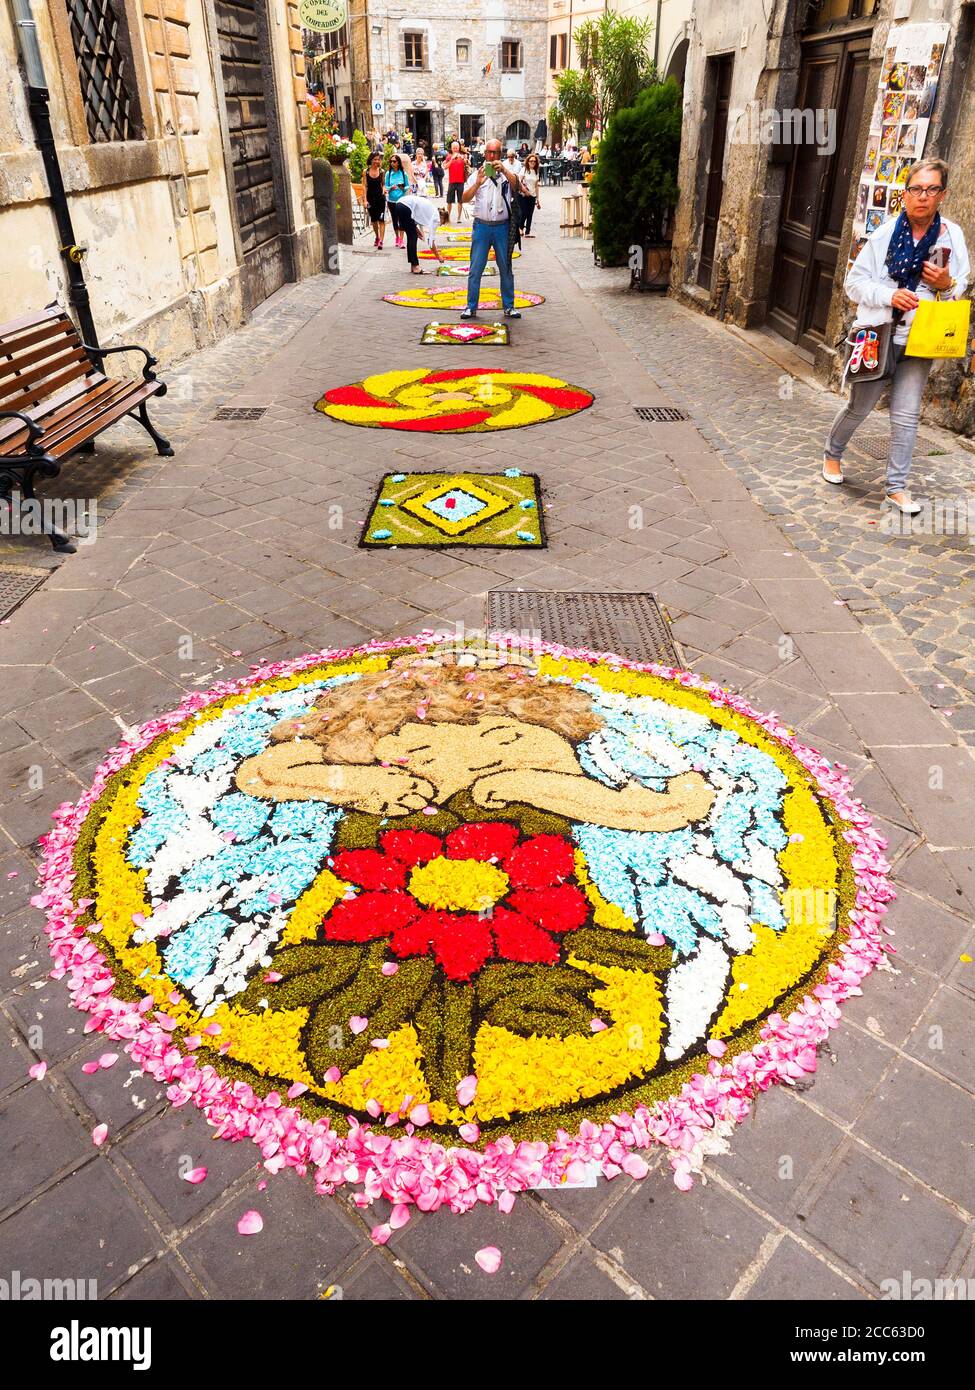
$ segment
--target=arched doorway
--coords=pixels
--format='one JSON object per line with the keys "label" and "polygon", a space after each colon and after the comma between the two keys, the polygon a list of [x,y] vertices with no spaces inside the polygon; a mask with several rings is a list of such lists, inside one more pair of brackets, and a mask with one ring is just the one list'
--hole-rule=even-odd
{"label": "arched doorway", "polygon": [[505,133],[505,142],[507,147],[519,145],[523,141],[530,141],[531,131],[528,121],[518,120],[509,124]]}
{"label": "arched doorway", "polygon": [[674,49],[666,68],[665,78],[674,77],[682,91],[684,87],[686,66],[689,49],[689,41],[685,38],[678,43]]}

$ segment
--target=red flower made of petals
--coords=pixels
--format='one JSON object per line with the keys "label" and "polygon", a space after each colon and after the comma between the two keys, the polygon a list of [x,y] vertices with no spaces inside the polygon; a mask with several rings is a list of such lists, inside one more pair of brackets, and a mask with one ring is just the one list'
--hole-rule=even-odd
{"label": "red flower made of petals", "polygon": [[[381,848],[340,851],[329,863],[335,874],[358,891],[335,905],[322,921],[326,939],[345,942],[365,942],[389,936],[393,956],[432,955],[449,979],[466,981],[491,959],[528,963],[556,963],[560,952],[558,936],[581,927],[590,915],[587,899],[577,885],[565,881],[574,875],[573,845],[562,836],[543,834],[522,838],[517,827],[504,822],[467,823],[443,836],[415,830],[390,830],[380,837]],[[412,872],[439,859],[492,864],[506,876],[509,885],[488,913],[432,908],[415,898],[409,887]]]}

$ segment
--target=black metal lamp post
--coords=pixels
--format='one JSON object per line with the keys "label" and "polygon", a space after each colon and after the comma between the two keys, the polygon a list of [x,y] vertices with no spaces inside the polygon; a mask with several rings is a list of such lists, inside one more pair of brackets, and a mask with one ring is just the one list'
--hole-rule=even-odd
{"label": "black metal lamp post", "polygon": [[52,207],[57,225],[61,254],[66,263],[69,301],[77,317],[83,340],[93,348],[99,345],[81,264],[86,249],[77,245],[50,119],[48,89],[30,0],[12,0],[15,27],[25,72],[29,107],[37,144],[45,167]]}

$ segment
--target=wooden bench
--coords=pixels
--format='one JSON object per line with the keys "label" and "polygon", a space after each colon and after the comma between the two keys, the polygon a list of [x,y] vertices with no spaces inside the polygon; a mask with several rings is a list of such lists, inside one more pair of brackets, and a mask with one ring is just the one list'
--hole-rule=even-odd
{"label": "wooden bench", "polygon": [[[0,497],[10,500],[15,487],[24,499],[34,499],[34,479],[57,477],[63,460],[77,453],[91,453],[96,436],[126,415],[138,420],[153,440],[160,455],[172,457],[174,450],[150,422],[145,404],[150,397],[165,395],[167,388],[152,372],[157,360],[143,347],[130,346],[101,349],[84,344],[72,320],[60,306],[53,304],[41,311],[0,326]],[[141,379],[112,379],[100,370],[104,358],[118,352],[141,352],[145,358]],[[46,519],[42,526],[56,550],[73,550],[75,545]]]}

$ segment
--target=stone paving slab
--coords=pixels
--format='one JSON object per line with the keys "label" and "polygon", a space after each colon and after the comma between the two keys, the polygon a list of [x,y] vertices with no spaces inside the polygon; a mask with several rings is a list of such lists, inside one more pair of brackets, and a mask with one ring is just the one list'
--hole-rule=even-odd
{"label": "stone paving slab", "polygon": [[[403,282],[404,258],[353,256],[343,273],[282,290],[242,332],[166,373],[172,387],[157,416],[178,447],[174,460],[147,455],[143,433],[121,430],[56,482],[56,495],[97,496],[103,525],[97,542],[64,559],[23,538],[3,544],[0,557],[37,560],[51,575],[0,632],[0,1108],[18,1118],[0,1192],[0,1263],[40,1276],[70,1267],[98,1280],[101,1297],[315,1299],[333,1285],[348,1299],[648,1299],[877,1298],[882,1277],[953,1275],[966,1265],[973,1199],[952,1135],[971,1100],[970,1042],[972,918],[975,907],[975,773],[962,716],[973,645],[961,625],[969,552],[874,535],[863,496],[821,497],[809,481],[810,449],[835,400],[796,383],[788,403],[774,395],[767,359],[671,301],[621,294],[619,273],[593,269],[586,246],[559,242],[552,199],[518,270],[518,283],[547,297],[514,326],[505,364],[559,375],[596,392],[594,408],[568,421],[504,436],[422,440],[425,468],[499,470],[520,459],[541,477],[550,547],[542,552],[364,552],[356,545],[378,478],[392,466],[416,466],[418,443],[344,426],[312,410],[324,388],[428,360],[414,342],[423,315],[381,303],[381,294]],[[59,800],[75,798],[118,730],[172,707],[184,692],[246,674],[250,662],[460,622],[481,624],[489,588],[656,590],[671,615],[691,667],[780,712],[813,745],[846,764],[889,839],[895,879],[907,889],[892,918],[905,947],[891,969],[872,976],[801,1090],[769,1093],[691,1194],[679,1194],[658,1155],[647,1179],[520,1198],[512,1213],[418,1214],[382,1248],[368,1238],[384,1207],[360,1213],[344,1194],[325,1200],[292,1172],[262,1179],[245,1146],[215,1144],[196,1110],[173,1112],[124,1061],[89,1078],[80,1068],[101,1050],[69,1003],[65,982],[46,979],[39,916],[28,904],[38,837]],[[632,413],[644,404],[682,404],[694,417],[683,425],[648,426]],[[221,404],[268,406],[258,422],[214,422]],[[502,1274],[486,1277],[472,1258],[484,1243],[503,1249]],[[265,1216],[261,1237],[240,1238],[235,1221],[249,1207]],[[181,1182],[181,1165],[206,1161],[213,1173],[199,1188]],[[462,348],[464,365],[497,365],[490,349]],[[96,1153],[89,1137],[96,1119],[109,1123],[110,1141]],[[25,1068],[38,1057],[51,1063],[44,1082],[28,1082]]]}

